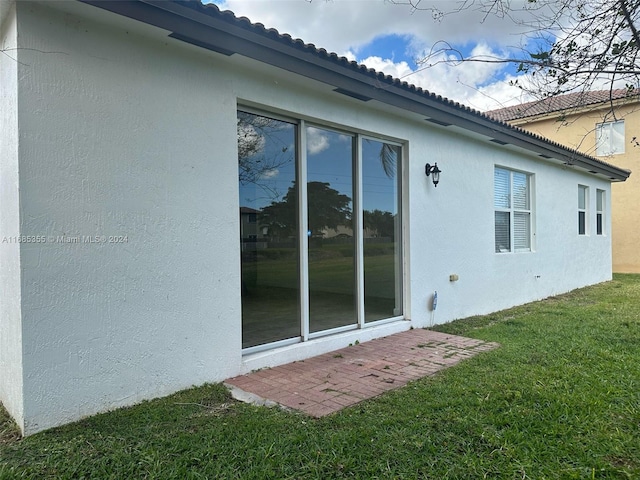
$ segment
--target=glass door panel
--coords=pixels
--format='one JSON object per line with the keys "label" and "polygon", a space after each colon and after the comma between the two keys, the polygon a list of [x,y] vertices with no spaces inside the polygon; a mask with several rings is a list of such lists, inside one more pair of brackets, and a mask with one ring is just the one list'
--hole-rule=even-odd
{"label": "glass door panel", "polygon": [[357,324],[355,287],[356,283],[355,270],[355,244],[353,222],[354,137],[331,131],[314,127],[306,127],[307,157],[308,239],[309,307],[309,332],[313,333],[339,327]]}
{"label": "glass door panel", "polygon": [[242,285],[242,343],[245,348],[300,336],[298,226],[296,174],[296,126],[290,123],[250,113],[238,112],[238,133],[241,267]]}
{"label": "glass door panel", "polygon": [[399,171],[401,147],[369,139],[364,139],[362,143],[362,189],[364,264],[364,297],[365,323],[402,315],[401,213],[400,204]]}

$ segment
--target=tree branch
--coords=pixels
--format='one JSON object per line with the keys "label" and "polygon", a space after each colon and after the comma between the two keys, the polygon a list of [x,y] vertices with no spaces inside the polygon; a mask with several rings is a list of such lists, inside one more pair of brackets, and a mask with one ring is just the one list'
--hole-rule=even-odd
{"label": "tree branch", "polygon": [[620,6],[626,20],[631,30],[635,41],[637,46],[640,46],[640,37],[636,28],[632,20],[625,0],[620,0]]}

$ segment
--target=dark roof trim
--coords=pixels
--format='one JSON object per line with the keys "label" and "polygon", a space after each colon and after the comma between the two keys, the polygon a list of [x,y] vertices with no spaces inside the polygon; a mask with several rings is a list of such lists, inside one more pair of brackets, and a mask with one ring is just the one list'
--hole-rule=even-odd
{"label": "dark roof trim", "polygon": [[426,118],[425,120],[438,125],[446,127],[450,126],[453,124],[443,121],[433,118]]}
{"label": "dark roof trim", "polygon": [[174,32],[169,35],[169,37],[183,41],[190,44],[216,52],[222,54],[226,56],[232,56],[235,52],[221,48],[206,42],[199,40]]}
{"label": "dark roof trim", "polygon": [[226,55],[238,54],[333,86],[335,91],[366,101],[371,99],[428,117],[434,123],[453,125],[498,141],[525,149],[541,156],[554,158],[587,171],[594,171],[614,181],[625,181],[630,172],[503,122],[491,118],[479,112],[356,63],[282,34],[273,29],[266,29],[262,24],[252,24],[247,18],[238,18],[229,11],[221,12],[214,4],[204,5],[197,0],[78,0],[85,3],[170,31],[172,37]]}
{"label": "dark roof trim", "polygon": [[363,101],[367,101],[371,100],[371,98],[367,96],[351,91],[347,90],[343,88],[336,88],[332,91]]}

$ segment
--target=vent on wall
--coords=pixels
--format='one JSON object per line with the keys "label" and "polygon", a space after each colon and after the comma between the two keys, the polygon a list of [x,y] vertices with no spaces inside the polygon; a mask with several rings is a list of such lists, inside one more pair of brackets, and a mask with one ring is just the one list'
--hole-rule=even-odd
{"label": "vent on wall", "polygon": [[222,54],[226,56],[232,56],[235,52],[218,47],[212,44],[195,39],[174,32],[168,35],[170,37],[193,45]]}
{"label": "vent on wall", "polygon": [[549,155],[539,154],[540,157],[547,159],[552,159],[552,157],[548,156]]}
{"label": "vent on wall", "polygon": [[334,91],[341,94],[360,100],[365,102],[371,100],[371,97],[370,97],[363,95],[341,88],[335,88]]}
{"label": "vent on wall", "polygon": [[453,124],[443,121],[433,118],[425,118],[425,120],[435,124],[447,127],[452,125]]}
{"label": "vent on wall", "polygon": [[506,145],[509,143],[500,140],[494,139],[490,139],[491,142],[501,145]]}

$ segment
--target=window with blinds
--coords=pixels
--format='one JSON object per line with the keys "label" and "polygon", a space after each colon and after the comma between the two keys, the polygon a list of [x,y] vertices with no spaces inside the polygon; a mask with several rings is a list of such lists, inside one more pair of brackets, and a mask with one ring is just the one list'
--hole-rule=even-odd
{"label": "window with blinds", "polygon": [[526,173],[514,171],[499,167],[495,167],[494,174],[494,199],[495,221],[495,252],[500,253],[524,251],[531,251],[532,223],[531,194],[531,175]]}

